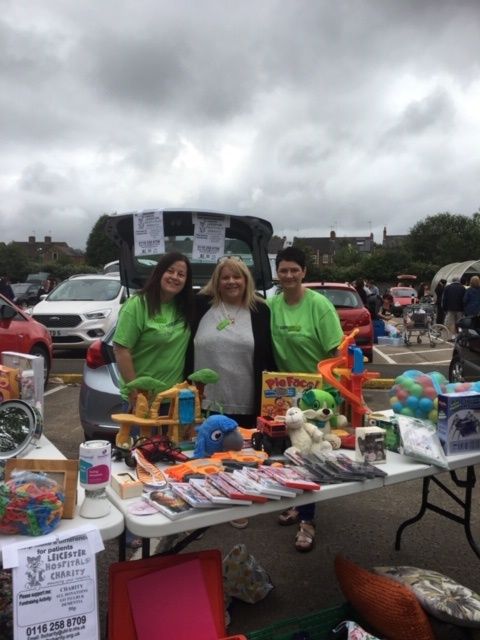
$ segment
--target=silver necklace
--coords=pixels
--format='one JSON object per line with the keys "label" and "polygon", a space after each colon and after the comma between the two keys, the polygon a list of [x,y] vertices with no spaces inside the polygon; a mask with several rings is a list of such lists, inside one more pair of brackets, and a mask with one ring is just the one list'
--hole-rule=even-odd
{"label": "silver necklace", "polygon": [[231,325],[235,325],[236,319],[241,309],[241,307],[236,307],[236,311],[234,315],[230,313],[228,313],[222,300],[220,303],[221,309],[225,319],[228,320]]}

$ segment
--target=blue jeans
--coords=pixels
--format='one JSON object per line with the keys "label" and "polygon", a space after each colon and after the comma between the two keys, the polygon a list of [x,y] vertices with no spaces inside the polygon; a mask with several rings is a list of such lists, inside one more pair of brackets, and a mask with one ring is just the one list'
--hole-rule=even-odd
{"label": "blue jeans", "polygon": [[297,508],[299,514],[302,521],[313,521],[315,516],[315,503],[299,506]]}

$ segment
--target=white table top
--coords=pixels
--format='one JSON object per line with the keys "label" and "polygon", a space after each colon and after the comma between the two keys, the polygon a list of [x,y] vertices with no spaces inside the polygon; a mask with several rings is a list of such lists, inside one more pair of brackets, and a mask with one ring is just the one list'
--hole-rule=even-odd
{"label": "white table top", "polygon": [[[291,506],[320,502],[375,489],[406,481],[418,479],[448,471],[436,466],[417,462],[411,458],[391,452],[387,452],[387,463],[377,466],[389,474],[385,477],[371,479],[360,482],[341,483],[332,485],[325,485],[317,492],[305,492],[294,498],[283,498],[279,500],[269,500],[267,503],[219,508],[194,510],[188,515],[172,521],[161,513],[144,516],[133,516],[128,510],[129,505],[141,498],[122,499],[111,487],[107,487],[107,495],[112,502],[124,515],[127,528],[135,535],[148,538],[159,537],[223,523],[235,519],[259,515],[284,510]],[[449,466],[451,470],[468,466],[480,462],[480,452],[448,456]],[[119,462],[113,464],[113,473],[126,472],[127,466]],[[353,458],[355,453],[349,450],[343,452]]]}
{"label": "white table top", "polygon": [[[121,511],[111,504],[110,513],[100,518],[85,518],[79,515],[79,511],[85,495],[83,487],[77,486],[77,502],[74,519],[62,519],[59,525],[54,531],[62,533],[79,527],[86,524],[92,524],[99,529],[101,536],[104,541],[118,537],[123,531],[125,526],[124,517]],[[35,447],[31,447],[26,450],[21,458],[36,459],[45,459],[49,460],[60,459],[65,459],[65,457],[57,447],[42,435]],[[25,540],[27,536],[17,535],[8,535],[0,534],[0,556],[4,545]],[[37,540],[41,537],[32,537],[32,540]]]}

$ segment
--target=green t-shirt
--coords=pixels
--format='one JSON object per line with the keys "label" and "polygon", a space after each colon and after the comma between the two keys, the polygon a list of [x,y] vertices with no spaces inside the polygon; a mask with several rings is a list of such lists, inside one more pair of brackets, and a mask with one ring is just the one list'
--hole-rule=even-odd
{"label": "green t-shirt", "polygon": [[[184,376],[185,356],[190,336],[190,329],[185,326],[182,316],[178,312],[174,301],[161,305],[161,313],[149,318],[146,302],[142,295],[134,295],[122,305],[117,326],[113,338],[113,342],[128,348],[132,355],[136,376],[149,376],[157,380],[163,381],[167,389],[182,381]],[[121,394],[124,399],[128,397],[123,380],[121,380]]]}
{"label": "green t-shirt", "polygon": [[295,305],[289,305],[285,302],[283,293],[269,298],[268,302],[271,312],[271,330],[275,359],[280,371],[291,372],[316,373],[318,362],[329,357],[330,352],[337,348],[343,339],[343,333],[337,313],[331,302],[324,295],[306,288],[304,295],[299,303]]}

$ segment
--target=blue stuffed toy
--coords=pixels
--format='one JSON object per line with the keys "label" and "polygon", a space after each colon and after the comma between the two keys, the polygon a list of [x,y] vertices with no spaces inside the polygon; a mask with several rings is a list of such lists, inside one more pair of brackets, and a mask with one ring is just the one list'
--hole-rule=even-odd
{"label": "blue stuffed toy", "polygon": [[198,434],[196,442],[196,446],[193,455],[194,458],[201,458],[210,457],[213,453],[230,450],[238,451],[243,448],[243,439],[238,429],[238,425],[236,421],[224,415],[219,415],[215,414],[210,416],[200,425],[196,429]]}

